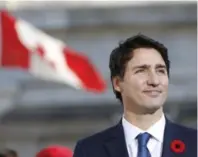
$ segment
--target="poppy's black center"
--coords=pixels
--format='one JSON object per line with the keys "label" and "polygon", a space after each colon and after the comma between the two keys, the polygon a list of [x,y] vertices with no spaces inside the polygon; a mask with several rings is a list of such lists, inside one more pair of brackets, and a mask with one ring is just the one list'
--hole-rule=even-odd
{"label": "poppy's black center", "polygon": [[181,146],[179,144],[176,144],[175,146],[178,150]]}

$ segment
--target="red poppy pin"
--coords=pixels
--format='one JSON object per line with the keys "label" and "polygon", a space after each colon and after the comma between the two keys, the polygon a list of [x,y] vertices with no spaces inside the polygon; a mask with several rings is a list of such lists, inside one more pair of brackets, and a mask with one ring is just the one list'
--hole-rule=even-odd
{"label": "red poppy pin", "polygon": [[176,153],[183,153],[185,150],[185,145],[183,141],[179,140],[173,140],[171,144],[171,150]]}

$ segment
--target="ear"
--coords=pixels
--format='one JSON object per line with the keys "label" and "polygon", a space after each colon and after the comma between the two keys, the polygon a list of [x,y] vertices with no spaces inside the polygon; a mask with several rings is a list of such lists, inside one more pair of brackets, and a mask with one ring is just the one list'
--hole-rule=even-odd
{"label": "ear", "polygon": [[120,77],[116,76],[117,77],[112,78],[112,81],[114,89],[115,90],[118,92],[121,92],[121,81]]}

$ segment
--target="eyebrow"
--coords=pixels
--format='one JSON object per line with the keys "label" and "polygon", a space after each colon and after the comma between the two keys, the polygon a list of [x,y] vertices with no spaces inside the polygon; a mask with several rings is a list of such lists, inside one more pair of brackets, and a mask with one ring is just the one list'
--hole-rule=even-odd
{"label": "eyebrow", "polygon": [[[143,64],[145,65],[138,65],[133,67],[133,70],[138,69],[145,69],[150,67],[150,65]],[[161,68],[166,69],[166,65],[160,64],[158,64],[154,67],[159,68]]]}
{"label": "eyebrow", "polygon": [[157,64],[156,66],[157,68],[161,68],[166,69],[166,65],[161,64]]}
{"label": "eyebrow", "polygon": [[134,71],[136,69],[145,69],[149,67],[150,66],[145,64],[143,65],[138,65],[133,67]]}

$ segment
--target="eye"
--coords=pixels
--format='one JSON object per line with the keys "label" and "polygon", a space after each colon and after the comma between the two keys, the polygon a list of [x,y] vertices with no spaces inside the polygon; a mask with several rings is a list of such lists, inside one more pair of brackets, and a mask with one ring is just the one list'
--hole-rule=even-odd
{"label": "eye", "polygon": [[157,71],[163,74],[167,73],[166,72],[166,70],[164,69],[160,69]]}
{"label": "eye", "polygon": [[146,71],[144,69],[140,69],[135,72],[136,73],[140,73]]}

